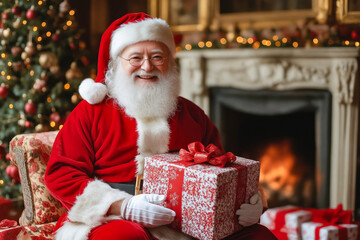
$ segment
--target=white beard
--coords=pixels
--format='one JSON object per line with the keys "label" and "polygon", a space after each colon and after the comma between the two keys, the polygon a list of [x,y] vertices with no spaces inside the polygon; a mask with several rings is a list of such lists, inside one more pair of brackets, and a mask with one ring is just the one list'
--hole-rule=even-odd
{"label": "white beard", "polygon": [[[176,68],[175,64],[170,65],[167,73],[163,74],[158,71],[152,71],[148,73],[141,71],[133,72],[130,77],[124,73],[122,67],[119,63],[115,64],[114,69],[110,69],[110,74],[106,76],[105,80],[110,97],[114,98],[121,107],[123,107],[128,115],[137,119],[168,118],[175,112],[180,89],[180,81],[178,72]],[[136,75],[141,75],[146,74],[156,75],[158,78],[156,82],[140,83],[135,82]]]}

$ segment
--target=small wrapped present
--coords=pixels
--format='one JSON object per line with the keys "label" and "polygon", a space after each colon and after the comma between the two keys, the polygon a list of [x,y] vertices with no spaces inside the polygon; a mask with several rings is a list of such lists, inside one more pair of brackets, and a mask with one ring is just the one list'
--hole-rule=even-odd
{"label": "small wrapped present", "polygon": [[312,222],[304,223],[301,226],[301,230],[303,239],[316,240],[356,240],[358,233],[358,227],[356,224],[352,224],[352,210],[342,210],[342,204],[338,204],[337,208],[331,209],[308,209],[313,213],[313,217]]}
{"label": "small wrapped present", "polygon": [[327,224],[312,222],[306,222],[308,223],[303,223],[301,226],[302,238],[308,240],[355,240],[357,239],[358,231],[358,226],[355,224],[343,224],[335,225]]}
{"label": "small wrapped present", "polygon": [[269,209],[261,216],[260,220],[260,224],[261,224],[267,227],[276,235],[278,239],[283,240],[288,240],[286,239],[295,240],[301,240],[300,232],[301,233],[300,227],[303,222],[311,221],[312,217],[312,212],[308,211],[305,209],[290,205],[279,207]]}
{"label": "small wrapped present", "polygon": [[[242,203],[248,202],[251,196],[255,194],[258,190],[258,185],[260,162],[233,156],[235,158],[223,168],[214,166],[206,163],[194,165],[191,161],[181,161],[180,155],[188,154],[180,151],[180,154],[160,154],[145,158],[144,179],[143,192],[166,195],[166,201],[164,205],[176,212],[176,217],[171,227],[196,238],[203,239],[221,239],[239,230],[238,217],[235,213]],[[217,165],[224,165],[221,159],[212,161]],[[205,153],[202,157],[207,158]],[[197,161],[203,162],[199,158]]]}

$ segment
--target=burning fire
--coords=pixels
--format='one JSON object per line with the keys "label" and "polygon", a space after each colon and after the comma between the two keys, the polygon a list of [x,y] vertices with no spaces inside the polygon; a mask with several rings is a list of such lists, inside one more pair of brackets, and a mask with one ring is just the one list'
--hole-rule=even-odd
{"label": "burning fire", "polygon": [[260,175],[260,182],[265,191],[269,196],[269,205],[275,201],[278,203],[282,201],[288,201],[285,203],[295,203],[302,200],[304,194],[309,193],[307,183],[303,178],[305,171],[304,165],[299,162],[292,149],[292,145],[290,140],[286,139],[269,145],[265,149],[264,153],[260,159],[261,164]]}

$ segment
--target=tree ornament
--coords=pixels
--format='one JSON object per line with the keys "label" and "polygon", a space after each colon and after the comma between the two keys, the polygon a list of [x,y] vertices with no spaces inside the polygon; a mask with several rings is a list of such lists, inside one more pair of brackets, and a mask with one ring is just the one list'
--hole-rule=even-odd
{"label": "tree ornament", "polygon": [[61,37],[60,32],[58,29],[52,36],[52,38],[51,36],[52,41],[57,42],[61,40]]}
{"label": "tree ornament", "polygon": [[28,100],[28,101],[25,105],[24,109],[26,113],[30,115],[34,115],[35,114],[37,110],[37,106],[31,101],[33,100]]}
{"label": "tree ornament", "polygon": [[58,58],[54,53],[50,52],[44,52],[40,54],[39,60],[39,64],[44,68],[49,69],[51,67],[58,65]]}
{"label": "tree ornament", "polygon": [[18,121],[18,125],[22,127],[26,126],[25,125],[25,120],[23,119],[19,119]]}
{"label": "tree ornament", "polygon": [[79,97],[78,93],[74,93],[71,98],[71,102],[74,104],[77,104],[78,103],[80,98]]}
{"label": "tree ornament", "polygon": [[10,154],[8,152],[5,156],[5,159],[9,161],[10,161]]}
{"label": "tree ornament", "polygon": [[33,84],[33,89],[38,90],[36,91],[41,91],[44,86],[45,88],[46,82],[47,81],[40,79],[36,79],[34,85]]}
{"label": "tree ornament", "polygon": [[3,35],[5,38],[9,38],[10,37],[12,33],[10,28],[7,28],[3,30]]}
{"label": "tree ornament", "polygon": [[30,41],[29,41],[26,46],[24,50],[25,50],[25,51],[28,55],[29,56],[33,55],[34,54],[36,50],[33,43]]}
{"label": "tree ornament", "polygon": [[31,128],[32,127],[32,123],[31,122],[27,120],[27,122],[26,120],[24,124],[25,128]]}
{"label": "tree ornament", "polygon": [[21,59],[24,60],[27,58],[28,58],[29,54],[24,51],[24,52],[21,53]]}
{"label": "tree ornament", "polygon": [[39,124],[35,126],[35,131],[38,132],[44,132],[48,130],[49,129],[42,124]]}
{"label": "tree ornament", "polygon": [[7,165],[5,172],[6,174],[17,182],[21,181],[20,180],[20,176],[18,170],[18,168],[14,165],[9,165],[8,167]]}
{"label": "tree ornament", "polygon": [[13,55],[17,55],[21,53],[22,52],[22,48],[18,46],[15,46],[11,48],[11,52]]}
{"label": "tree ornament", "polygon": [[36,14],[35,8],[34,6],[30,6],[32,7],[26,12],[26,17],[30,20],[34,20],[37,16],[37,12]]}
{"label": "tree ornament", "polygon": [[351,33],[351,38],[352,40],[356,40],[358,38],[358,34],[356,30],[352,30]]}
{"label": "tree ornament", "polygon": [[13,23],[13,27],[16,29],[18,29],[21,25],[21,23],[22,25],[21,20],[19,16]]}
{"label": "tree ornament", "polygon": [[62,4],[61,2],[59,6],[59,10],[61,13],[65,13],[69,11],[71,7],[69,3],[68,4],[68,0],[63,1]]}
{"label": "tree ornament", "polygon": [[55,112],[51,114],[50,117],[50,121],[52,121],[56,123],[56,124],[60,122],[61,117],[59,113],[57,112]]}
{"label": "tree ornament", "polygon": [[1,84],[0,89],[0,97],[2,98],[6,98],[8,95],[8,88],[5,84]]}
{"label": "tree ornament", "polygon": [[69,45],[71,50],[75,51],[76,49],[77,51],[77,45],[73,42],[72,41]]}
{"label": "tree ornament", "polygon": [[51,66],[49,70],[50,70],[51,73],[56,75],[57,74],[60,72],[60,66],[58,65],[53,65],[55,66]]}
{"label": "tree ornament", "polygon": [[83,74],[79,68],[78,67],[76,63],[77,62],[73,62],[71,65],[70,69],[66,72],[65,76],[67,80],[76,79],[81,79],[83,78]]}
{"label": "tree ornament", "polygon": [[2,19],[4,20],[8,20],[9,18],[9,11],[8,10],[4,12],[1,14]]}
{"label": "tree ornament", "polygon": [[19,16],[21,15],[22,10],[21,6],[20,8],[17,4],[15,4],[12,9],[13,10],[11,10],[14,15]]}

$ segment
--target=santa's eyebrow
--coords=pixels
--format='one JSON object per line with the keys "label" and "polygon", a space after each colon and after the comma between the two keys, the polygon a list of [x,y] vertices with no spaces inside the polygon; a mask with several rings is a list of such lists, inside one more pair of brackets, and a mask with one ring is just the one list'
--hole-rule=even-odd
{"label": "santa's eyebrow", "polygon": [[160,49],[155,49],[150,52],[152,53],[164,53],[164,51]]}

